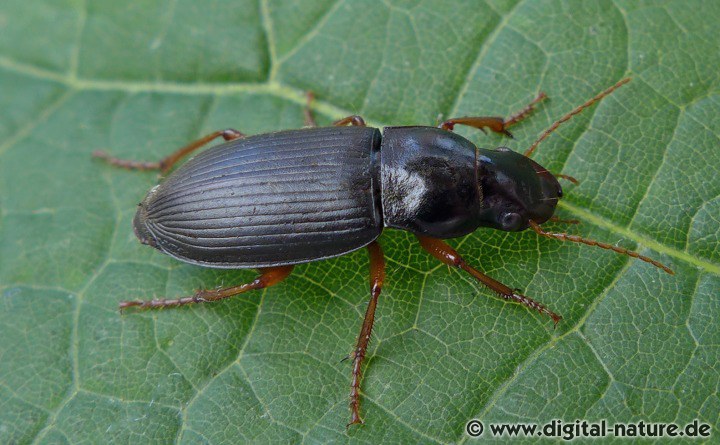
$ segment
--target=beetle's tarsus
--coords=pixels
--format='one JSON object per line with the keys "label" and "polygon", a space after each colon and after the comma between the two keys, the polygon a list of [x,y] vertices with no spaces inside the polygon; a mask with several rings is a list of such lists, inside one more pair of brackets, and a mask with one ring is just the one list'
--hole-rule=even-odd
{"label": "beetle's tarsus", "polygon": [[552,328],[556,329],[558,324],[562,319],[562,316],[559,316],[558,314],[557,319],[553,318],[554,323],[554,327]]}
{"label": "beetle's tarsus", "polygon": [[166,299],[138,300],[124,301],[119,303],[120,309],[131,307],[136,307],[139,309],[154,309],[166,307],[184,306],[190,304],[197,304],[216,301],[231,297],[252,290],[261,289],[272,286],[282,281],[289,276],[294,266],[290,265],[263,269],[259,277],[251,282],[237,286],[213,290],[204,290],[196,291],[192,296],[173,299]]}
{"label": "beetle's tarsus", "polygon": [[96,158],[102,159],[106,162],[116,167],[135,170],[159,170],[164,173],[171,169],[181,158],[198,149],[215,139],[221,137],[226,141],[232,140],[244,137],[245,135],[239,131],[231,128],[216,131],[190,143],[167,156],[159,161],[139,161],[116,158],[101,150],[92,151],[92,156]]}
{"label": "beetle's tarsus", "polygon": [[442,262],[459,268],[465,271],[491,290],[495,292],[503,298],[507,300],[513,300],[552,318],[556,325],[560,321],[561,317],[550,310],[542,304],[526,296],[490,277],[470,266],[467,263],[455,250],[442,240],[416,234],[416,235],[423,249]]}
{"label": "beetle's tarsus", "polygon": [[352,370],[350,400],[351,414],[351,422],[346,426],[359,423],[363,423],[359,413],[360,407],[360,386],[362,378],[362,363],[365,357],[369,341],[371,337],[377,303],[385,276],[385,263],[382,249],[377,241],[373,241],[367,246],[370,256],[370,267],[371,297],[367,307],[364,319],[355,349],[348,357],[352,356]]}
{"label": "beetle's tarsus", "polygon": [[522,294],[521,289],[514,289],[510,295],[505,294],[501,292],[497,292],[498,295],[505,300],[514,301],[536,311],[542,315],[548,315],[553,321],[556,327],[562,317],[550,310],[544,305]]}
{"label": "beetle's tarsus", "polygon": [[129,307],[140,306],[143,302],[138,300],[134,300],[132,301],[121,301],[119,304],[119,308],[120,310],[125,309]]}
{"label": "beetle's tarsus", "polygon": [[108,164],[116,167],[125,169],[146,171],[151,170],[160,170],[162,167],[162,163],[150,161],[149,162],[124,159],[114,157],[102,150],[97,150],[92,152],[92,157],[103,160]]}
{"label": "beetle's tarsus", "polygon": [[547,98],[546,94],[541,92],[533,101],[518,112],[513,114],[507,119],[500,117],[493,116],[489,117],[485,116],[452,118],[444,121],[437,127],[450,131],[454,130],[455,125],[467,125],[478,129],[487,134],[485,128],[489,128],[493,132],[504,135],[514,140],[514,136],[508,131],[508,127],[517,124],[523,120],[534,111],[534,106],[541,101]]}
{"label": "beetle's tarsus", "polygon": [[356,418],[355,416],[347,425],[346,423],[346,429],[348,429],[353,425],[364,425],[365,422],[364,421],[358,414]]}
{"label": "beetle's tarsus", "polygon": [[509,117],[504,123],[505,128],[516,124],[520,122],[529,116],[534,110],[536,105],[547,98],[547,96],[544,92],[540,92],[537,97],[522,109]]}

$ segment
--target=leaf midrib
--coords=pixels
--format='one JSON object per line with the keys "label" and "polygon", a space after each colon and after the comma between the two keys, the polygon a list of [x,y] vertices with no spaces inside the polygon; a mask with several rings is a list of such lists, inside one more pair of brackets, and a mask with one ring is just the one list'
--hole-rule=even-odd
{"label": "leaf midrib", "polygon": [[[70,74],[62,74],[0,56],[0,68],[42,80],[59,83],[72,91],[116,91],[130,93],[160,93],[194,95],[209,95],[220,96],[241,93],[255,93],[272,95],[302,105],[306,104],[306,92],[273,80],[262,83],[184,83],[176,82],[100,80],[80,78]],[[627,227],[623,227],[597,214],[563,200],[559,206],[595,225],[658,252],[687,263],[707,272],[720,276],[720,264],[696,257],[686,252],[642,235]],[[333,118],[341,118],[355,113],[325,101],[315,99],[312,105],[314,110]],[[7,149],[29,132],[26,127],[18,132],[19,137],[12,136],[7,140],[11,143],[3,149]],[[370,119],[365,120],[371,126],[382,127],[387,125]],[[53,112],[63,104],[63,100],[54,102]],[[46,112],[44,118],[36,120],[35,125],[51,114]],[[70,96],[69,91],[62,96]]]}

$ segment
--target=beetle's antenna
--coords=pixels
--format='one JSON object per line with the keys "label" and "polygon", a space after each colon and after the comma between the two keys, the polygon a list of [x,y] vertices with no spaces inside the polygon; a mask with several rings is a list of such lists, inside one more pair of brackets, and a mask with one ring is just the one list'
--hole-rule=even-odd
{"label": "beetle's antenna", "polygon": [[579,185],[580,181],[575,178],[569,175],[561,174],[552,174],[557,178],[561,178],[565,179],[569,181],[575,185]]}
{"label": "beetle's antenna", "polygon": [[524,156],[528,157],[532,155],[538,145],[562,124],[592,105],[610,94],[623,85],[629,82],[632,78],[625,78],[603,91],[583,104],[577,107],[552,124],[548,129],[544,131],[538,139],[525,151]]}
{"label": "beetle's antenna", "polygon": [[529,223],[531,228],[539,235],[544,237],[557,239],[563,241],[567,241],[594,246],[639,259],[661,269],[670,275],[674,275],[674,271],[661,263],[633,251],[620,247],[593,240],[580,237],[575,235],[571,235],[564,233],[553,233],[544,231],[538,224],[531,220]]}
{"label": "beetle's antenna", "polygon": [[580,224],[580,221],[576,219],[563,219],[553,216],[551,217],[550,217],[549,221],[559,223],[567,224],[571,224],[575,225]]}

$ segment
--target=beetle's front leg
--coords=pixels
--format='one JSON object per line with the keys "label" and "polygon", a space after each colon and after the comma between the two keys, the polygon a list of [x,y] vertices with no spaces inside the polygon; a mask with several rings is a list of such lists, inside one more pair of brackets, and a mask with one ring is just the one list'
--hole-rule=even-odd
{"label": "beetle's front leg", "polygon": [[473,127],[485,132],[485,127],[494,132],[513,138],[512,134],[507,129],[511,126],[518,123],[527,117],[533,111],[536,104],[547,98],[546,94],[541,92],[533,101],[518,112],[505,119],[501,117],[466,117],[452,118],[440,123],[439,128],[452,131],[455,125],[464,125]]}
{"label": "beetle's front leg", "polygon": [[497,293],[505,299],[516,301],[526,306],[550,317],[556,325],[560,321],[562,317],[553,312],[540,303],[535,301],[530,298],[520,294],[511,288],[488,276],[468,265],[466,262],[455,250],[442,240],[416,234],[422,248],[442,262],[451,266],[457,267],[467,272],[480,282]]}
{"label": "beetle's front leg", "polygon": [[385,276],[385,264],[382,249],[377,241],[374,241],[367,246],[370,257],[370,275],[371,297],[367,307],[365,316],[356,347],[351,355],[352,361],[352,374],[350,399],[351,419],[348,425],[363,423],[359,413],[360,407],[360,384],[362,377],[362,371],[361,367],[367,351],[367,347],[371,336],[378,299]]}
{"label": "beetle's front leg", "polygon": [[174,299],[164,299],[142,300],[122,301],[119,305],[120,310],[132,307],[140,309],[150,309],[181,306],[191,304],[215,301],[227,298],[252,290],[261,289],[272,286],[279,283],[289,276],[293,268],[292,264],[291,266],[282,266],[262,269],[260,275],[253,282],[227,288],[210,290],[202,290],[197,292],[191,296]]}
{"label": "beetle's front leg", "polygon": [[223,137],[225,141],[228,141],[244,137],[246,136],[237,130],[229,128],[229,129],[216,131],[196,140],[181,148],[159,161],[149,162],[122,159],[114,157],[103,151],[98,150],[93,152],[92,156],[104,160],[108,163],[117,167],[128,169],[145,170],[161,170],[163,173],[167,171],[178,161],[183,157],[200,148],[218,137]]}

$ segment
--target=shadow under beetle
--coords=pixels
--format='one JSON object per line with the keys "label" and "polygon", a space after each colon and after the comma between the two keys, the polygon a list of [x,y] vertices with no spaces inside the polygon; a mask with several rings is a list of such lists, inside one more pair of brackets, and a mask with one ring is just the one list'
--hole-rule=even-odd
{"label": "shadow under beetle", "polygon": [[277,284],[290,275],[294,265],[339,256],[364,247],[369,250],[371,295],[356,346],[348,358],[352,359],[350,406],[351,424],[362,423],[359,411],[361,368],[371,334],[379,295],[385,278],[383,253],[377,239],[384,227],[411,231],[419,240],[421,247],[443,263],[462,269],[503,298],[516,301],[551,318],[556,325],[562,318],[545,306],[473,268],[442,239],[461,237],[483,226],[505,231],[520,231],[530,228],[541,236],[592,245],[641,259],[672,274],[669,268],[649,258],[623,248],[568,234],[547,232],[540,226],[548,220],[572,223],[554,218],[555,207],[564,193],[556,177],[576,181],[570,176],[553,174],[529,158],[539,143],[561,124],[631,80],[623,79],[558,120],[522,155],[507,148],[482,149],[452,131],[455,125],[464,125],[512,136],[507,128],[523,120],[545,96],[542,92],[533,102],[508,119],[496,117],[465,117],[446,120],[437,127],[416,126],[369,128],[358,115],[336,121],[332,127],[317,128],[308,105],[304,114],[309,128],[249,136],[232,129],[217,131],[189,144],[159,162],[141,162],[118,159],[100,151],[93,154],[115,166],[132,169],[167,171],[181,158],[220,136],[227,141],[194,157],[151,190],[139,206],[132,225],[140,241],[182,261],[208,267],[233,269],[258,268],[261,274],[250,283],[222,289],[202,290],[189,297],[120,302],[120,308],[158,308],[221,300],[253,289],[260,289]]}

